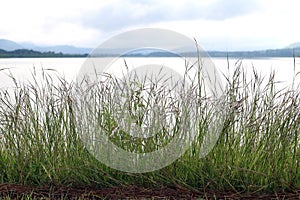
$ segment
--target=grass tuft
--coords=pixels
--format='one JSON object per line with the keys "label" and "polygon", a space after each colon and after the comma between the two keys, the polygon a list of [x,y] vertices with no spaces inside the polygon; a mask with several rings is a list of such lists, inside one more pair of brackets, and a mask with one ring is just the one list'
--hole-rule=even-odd
{"label": "grass tuft", "polygon": [[[224,121],[218,141],[210,153],[202,158],[200,150],[202,142],[214,117],[213,106],[215,102],[198,87],[202,84],[201,79],[195,79],[190,89],[195,107],[186,107],[187,98],[181,98],[164,86],[153,82],[149,84],[133,75],[130,80],[121,81],[113,77],[106,77],[105,81],[92,87],[78,98],[79,92],[84,92],[74,83],[68,83],[62,77],[55,81],[45,72],[42,83],[35,82],[28,84],[15,84],[13,92],[5,90],[0,90],[0,183],[31,185],[55,185],[104,187],[134,185],[143,187],[178,186],[195,190],[208,190],[244,192],[274,192],[295,190],[300,187],[300,90],[295,86],[278,91],[276,87],[275,75],[273,72],[267,80],[253,69],[253,79],[248,79],[245,72],[239,62],[233,75],[225,77],[227,82],[224,91],[225,106]],[[113,143],[126,150],[133,152],[150,152],[166,145],[178,132],[180,123],[185,123],[185,118],[193,109],[197,109],[197,128],[199,134],[190,147],[180,158],[170,165],[158,171],[140,174],[122,172],[108,167],[95,159],[84,145],[82,140],[82,133],[91,127],[96,127],[104,131]],[[151,115],[156,128],[154,136],[143,139],[130,135],[130,124],[135,123],[135,128],[143,129],[147,112]],[[170,115],[169,121],[164,123],[157,117]],[[82,113],[84,119],[78,120],[78,113]],[[124,119],[116,119],[120,111]],[[160,108],[157,116],[154,110]],[[186,88],[185,84],[178,87]]]}

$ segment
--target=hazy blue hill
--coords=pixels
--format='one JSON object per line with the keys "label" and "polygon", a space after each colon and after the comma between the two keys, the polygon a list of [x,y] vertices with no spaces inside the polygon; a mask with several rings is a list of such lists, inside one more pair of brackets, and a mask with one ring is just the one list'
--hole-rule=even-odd
{"label": "hazy blue hill", "polygon": [[31,49],[36,51],[45,52],[49,52],[49,51],[57,53],[70,54],[89,54],[92,50],[92,48],[85,48],[77,47],[69,45],[65,45],[47,46],[39,46],[29,43],[23,43],[23,46],[27,49]]}
{"label": "hazy blue hill", "polygon": [[91,52],[92,50],[92,48],[85,48],[77,47],[69,45],[46,46],[40,46],[30,43],[22,43],[20,44],[16,42],[9,40],[4,39],[0,39],[0,49],[7,51],[12,51],[20,49],[25,49],[42,52],[50,52],[68,54],[87,54]]}
{"label": "hazy blue hill", "polygon": [[300,42],[298,42],[290,44],[287,48],[300,48]]}
{"label": "hazy blue hill", "polygon": [[52,51],[56,53],[61,53],[59,52],[66,54],[88,54],[93,50],[90,48],[86,48],[76,47],[68,45],[58,45],[60,46],[43,47],[40,48],[40,52],[41,50],[45,52]]}
{"label": "hazy blue hill", "polygon": [[8,51],[11,51],[19,49],[23,49],[24,47],[17,43],[13,41],[4,39],[0,39],[0,49]]}

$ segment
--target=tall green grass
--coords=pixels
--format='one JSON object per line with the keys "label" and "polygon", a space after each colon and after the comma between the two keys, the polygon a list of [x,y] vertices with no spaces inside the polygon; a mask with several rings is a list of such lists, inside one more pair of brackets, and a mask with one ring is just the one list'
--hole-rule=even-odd
{"label": "tall green grass", "polygon": [[[268,77],[262,77],[253,69],[253,79],[248,80],[242,66],[235,66],[237,70],[230,76],[226,76],[226,86],[222,97],[225,102],[224,122],[221,133],[216,145],[208,155],[201,159],[200,152],[203,136],[207,133],[212,117],[212,107],[215,103],[202,92],[197,98],[197,108],[201,110],[201,116],[197,118],[199,135],[193,142],[190,148],[174,163],[158,171],[140,174],[135,174],[118,171],[106,166],[93,157],[85,147],[79,136],[84,127],[77,126],[79,122],[76,116],[76,112],[86,109],[86,111],[100,111],[89,117],[84,128],[90,124],[97,125],[104,130],[113,142],[126,150],[143,152],[152,151],[165,145],[176,133],[176,129],[165,130],[147,140],[139,139],[134,140],[125,130],[116,130],[116,121],[113,117],[115,105],[111,105],[113,94],[107,88],[99,86],[90,93],[94,98],[90,96],[84,100],[84,104],[78,103],[78,90],[76,83],[69,83],[62,78],[55,81],[47,73],[43,74],[43,83],[33,82],[29,84],[22,84],[15,82],[15,88],[13,92],[5,90],[0,90],[0,183],[15,183],[29,185],[63,185],[105,187],[120,185],[135,185],[143,187],[179,186],[197,190],[215,190],[222,191],[226,190],[254,192],[270,192],[288,190],[293,190],[300,187],[300,90],[294,86],[280,91],[276,90],[276,82],[273,73]],[[146,86],[140,82],[133,87],[127,82],[124,94],[128,101],[118,107],[125,107],[128,112],[137,122],[141,126],[138,119],[143,116],[144,107],[154,106],[148,101],[142,101],[141,96]],[[181,109],[182,104],[176,105],[176,100],[165,101],[170,93],[165,93],[162,86],[152,91],[148,89],[149,95],[160,94],[157,100],[159,105],[165,105],[166,110],[172,104],[174,109]]]}

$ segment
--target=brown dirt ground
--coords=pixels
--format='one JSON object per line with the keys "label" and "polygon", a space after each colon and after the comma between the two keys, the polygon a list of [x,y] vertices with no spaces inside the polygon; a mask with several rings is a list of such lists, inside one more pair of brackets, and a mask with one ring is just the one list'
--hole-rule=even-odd
{"label": "brown dirt ground", "polygon": [[0,187],[0,198],[9,196],[10,198],[15,199],[28,195],[34,198],[53,199],[296,199],[300,200],[300,188],[292,192],[286,192],[267,194],[269,193],[238,193],[231,191],[223,192],[201,191],[194,191],[183,188],[152,188],[152,189],[133,186],[125,186],[96,189],[96,188],[71,187],[59,186],[33,187],[11,184],[2,184]]}

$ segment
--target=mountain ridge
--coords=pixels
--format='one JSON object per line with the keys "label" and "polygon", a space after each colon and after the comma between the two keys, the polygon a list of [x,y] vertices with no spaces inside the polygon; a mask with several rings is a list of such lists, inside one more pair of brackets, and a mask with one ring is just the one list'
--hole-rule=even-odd
{"label": "mountain ridge", "polygon": [[23,48],[22,45],[19,44],[13,41],[5,39],[0,39],[0,49],[6,50],[7,51],[11,51],[19,49],[22,49]]}
{"label": "mountain ridge", "polygon": [[[6,53],[2,52],[2,55],[6,57],[14,57],[18,56],[20,51],[15,50],[23,50],[25,54],[21,57],[32,56],[33,50],[36,55],[50,55],[54,57],[57,55],[59,57],[65,56],[68,57],[71,55],[82,56],[86,56],[93,51],[93,55],[99,55],[100,57],[111,56],[124,56],[119,54],[125,51],[127,49],[97,49],[77,47],[70,45],[43,46],[39,46],[31,43],[23,43],[19,44],[13,41],[4,39],[0,39],[0,49],[7,51]],[[279,49],[271,49],[251,51],[214,51],[216,50],[205,51],[212,57],[242,57],[246,58],[257,57],[294,57],[292,56],[300,57],[300,42],[296,42],[289,45],[283,48]],[[170,52],[158,50],[154,51],[147,50],[138,52],[125,53],[125,57],[171,57],[175,55]],[[180,53],[184,56],[198,56],[191,52],[188,51]],[[36,53],[40,52],[41,54]]]}
{"label": "mountain ridge", "polygon": [[32,43],[18,43],[11,40],[4,39],[0,39],[0,49],[7,51],[12,51],[21,49],[25,49],[29,50],[38,51],[42,53],[49,52],[59,53],[68,54],[89,54],[93,49],[91,48],[77,47],[70,45],[62,45],[46,46],[42,46],[36,45]]}

